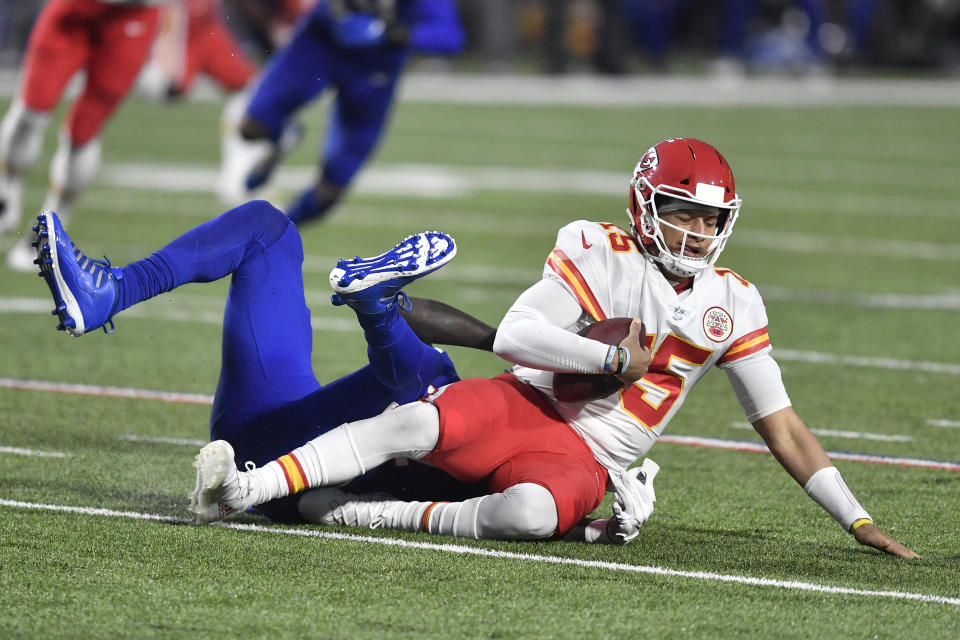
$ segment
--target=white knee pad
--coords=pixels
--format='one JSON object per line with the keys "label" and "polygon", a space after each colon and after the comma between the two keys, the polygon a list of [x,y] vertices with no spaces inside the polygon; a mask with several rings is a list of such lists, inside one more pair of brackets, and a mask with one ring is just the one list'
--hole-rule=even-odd
{"label": "white knee pad", "polygon": [[418,459],[423,457],[435,447],[439,437],[439,413],[433,405],[421,402],[414,402],[383,413],[373,418],[347,423],[327,434],[320,436],[316,441],[323,439],[334,440],[341,432],[348,446],[339,444],[326,449],[347,453],[358,462],[361,474],[393,458],[404,457]]}
{"label": "white knee pad", "polygon": [[545,538],[551,536],[558,526],[558,517],[556,503],[551,493],[543,486],[533,483],[522,483],[507,488],[503,493],[486,496],[478,507],[477,518],[478,537],[486,538],[528,539]]}
{"label": "white knee pad", "polygon": [[508,488],[503,493],[510,505],[510,511],[518,529],[535,538],[547,537],[553,534],[558,524],[558,517],[556,503],[551,493],[541,485],[533,483],[522,483]]}
{"label": "white knee pad", "polygon": [[41,112],[29,110],[18,97],[12,103],[0,125],[0,162],[9,172],[23,173],[32,168],[41,151],[46,128],[50,118],[49,112]]}
{"label": "white knee pad", "polygon": [[[426,402],[413,402],[388,411],[376,418],[375,437],[378,442],[377,447],[391,458],[402,457],[418,459],[423,457],[436,446],[439,436],[439,413],[435,406]],[[358,427],[367,421],[350,424],[351,427]]]}
{"label": "white knee pad", "polygon": [[73,146],[68,132],[60,130],[58,147],[52,159],[50,173],[51,183],[55,191],[59,192],[62,199],[71,200],[81,193],[95,178],[100,168],[102,149],[100,139],[96,138],[78,147]]}

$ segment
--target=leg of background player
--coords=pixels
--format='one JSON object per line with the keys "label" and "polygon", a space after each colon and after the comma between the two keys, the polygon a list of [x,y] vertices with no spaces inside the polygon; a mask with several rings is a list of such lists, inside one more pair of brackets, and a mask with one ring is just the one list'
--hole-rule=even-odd
{"label": "leg of background player", "polygon": [[[252,92],[239,126],[225,130],[223,148],[230,153],[223,158],[219,190],[221,198],[229,202],[248,198],[252,192],[267,184],[274,170],[282,159],[302,138],[302,127],[290,120],[293,114],[305,104],[317,97],[330,82],[330,69],[337,65],[336,53],[331,47],[320,41],[312,29],[310,20],[302,20],[290,43],[271,58]],[[228,105],[231,110],[238,109],[240,102]],[[234,114],[225,114],[225,120],[229,121],[235,118]]]}
{"label": "leg of background player", "polygon": [[50,118],[49,112],[31,110],[17,97],[11,105],[0,124],[0,234],[19,229],[22,212],[22,197],[24,180],[26,175],[34,165],[41,151],[46,127]]}
{"label": "leg of background player", "polygon": [[[64,19],[77,8],[69,2],[50,2],[43,8],[31,32],[21,74],[21,88],[0,125],[0,209],[0,233],[19,229],[22,212],[22,193],[25,176],[32,168],[41,150],[50,113],[57,104],[69,80],[85,63],[89,54],[89,44],[82,21]],[[30,254],[28,264],[34,259]]]}
{"label": "leg of background player", "polygon": [[[320,180],[302,193],[286,212],[297,225],[322,217],[342,196],[356,174],[372,153],[383,133],[395,92],[397,82],[404,59],[400,51],[393,53],[371,53],[366,57],[355,60],[337,73],[336,80],[338,91],[327,130]],[[370,81],[374,77],[379,78],[377,82]]]}
{"label": "leg of background player", "polygon": [[[76,199],[94,179],[100,167],[100,144],[97,137],[107,120],[119,105],[132,87],[140,70],[147,59],[157,24],[157,10],[152,7],[132,7],[128,10],[112,12],[99,17],[94,33],[86,35],[92,43],[86,65],[87,77],[83,92],[72,107],[59,138],[59,145],[51,164],[50,185],[43,208],[57,211],[63,225],[67,224]],[[19,243],[13,247],[7,257],[7,266],[23,271],[32,271],[34,254],[30,245],[34,238],[32,234],[26,233]]]}

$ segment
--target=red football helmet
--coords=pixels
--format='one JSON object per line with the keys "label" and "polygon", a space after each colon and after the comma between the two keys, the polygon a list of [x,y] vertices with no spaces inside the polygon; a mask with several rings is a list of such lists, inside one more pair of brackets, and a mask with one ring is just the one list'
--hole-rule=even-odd
{"label": "red football helmet", "polygon": [[[732,171],[725,159],[713,146],[697,139],[687,138],[671,138],[657,144],[645,153],[634,169],[629,196],[630,207],[628,213],[634,234],[647,252],[670,272],[684,278],[692,276],[715,263],[731,234],[742,204],[736,193]],[[681,208],[712,211],[718,214],[716,235],[707,236],[683,229],[663,220],[658,213]],[[666,245],[661,226],[662,224],[684,233],[684,246],[689,236],[704,237],[711,241],[702,257],[685,256],[682,247],[679,254],[671,252]],[[655,245],[659,252],[655,252],[651,245]]]}

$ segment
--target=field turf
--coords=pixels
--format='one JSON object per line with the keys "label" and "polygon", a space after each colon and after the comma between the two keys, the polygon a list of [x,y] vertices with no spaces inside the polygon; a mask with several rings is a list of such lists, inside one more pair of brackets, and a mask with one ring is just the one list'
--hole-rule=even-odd
{"label": "field turf", "polygon": [[[768,454],[716,448],[758,443],[721,372],[711,373],[696,389],[665,434],[700,438],[701,447],[661,441],[650,454],[661,465],[655,513],[633,544],[620,548],[558,542],[484,542],[384,531],[275,526],[251,516],[234,527],[186,527],[186,495],[193,485],[192,457],[208,434],[205,398],[216,387],[224,282],[189,285],[118,316],[116,334],[93,333],[77,340],[55,331],[47,290],[35,275],[0,271],[0,637],[527,638],[746,637],[823,638],[957,637],[960,633],[960,346],[956,324],[960,307],[960,131],[955,108],[858,106],[782,107],[599,107],[489,106],[408,102],[401,104],[367,178],[329,221],[303,229],[307,298],[315,317],[315,371],[328,381],[364,363],[363,338],[348,311],[328,305],[327,274],[336,257],[377,253],[408,233],[436,227],[456,236],[461,252],[448,268],[411,286],[410,294],[444,299],[495,325],[516,295],[537,279],[558,227],[578,218],[623,223],[629,170],[651,143],[677,134],[713,142],[731,161],[745,206],[721,263],[757,284],[766,299],[772,340],[794,405],[829,451],[872,455],[871,462],[839,456],[835,462],[878,525],[924,557],[906,562],[862,548],[822,512]],[[104,170],[78,206],[70,235],[85,252],[123,265],[223,210],[210,190],[187,179],[160,182],[160,169],[187,178],[208,175],[218,162],[218,103],[154,105],[135,98],[122,107],[104,135]],[[309,176],[325,106],[306,112],[310,139],[285,164],[275,202],[286,203],[296,170]],[[462,375],[496,375],[505,364],[491,354],[451,350]],[[44,155],[29,179],[27,211],[39,209],[55,134],[51,126]],[[114,397],[106,387],[197,394],[181,398]],[[136,179],[117,178],[125,166]]]}

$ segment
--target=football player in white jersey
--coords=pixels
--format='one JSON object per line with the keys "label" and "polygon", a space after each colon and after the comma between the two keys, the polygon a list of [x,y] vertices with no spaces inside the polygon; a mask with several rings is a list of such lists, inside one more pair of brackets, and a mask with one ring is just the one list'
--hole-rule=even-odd
{"label": "football player in white jersey", "polygon": [[[763,302],[755,287],[736,273],[714,266],[735,226],[741,204],[728,163],[714,147],[697,139],[673,138],[651,147],[637,164],[630,185],[629,231],[611,224],[577,221],[562,228],[542,278],[519,296],[498,327],[493,351],[518,366],[497,378],[461,380],[422,400],[366,420],[345,424],[255,471],[238,472],[231,448],[221,440],[209,444],[196,456],[197,482],[191,506],[200,522],[212,521],[307,488],[298,508],[307,521],[422,531],[479,538],[531,539],[558,536],[596,542],[629,543],[653,511],[655,462],[627,469],[648,452],[698,379],[714,364],[724,369],[747,416],[779,462],[808,494],[861,543],[904,558],[917,555],[876,527],[815,438],[793,409],[771,351]],[[425,460],[463,481],[487,480],[491,494],[460,502],[403,502],[385,495],[357,496],[332,488],[389,459],[403,456]],[[617,375],[624,387],[610,396],[576,402],[559,401],[552,390],[555,372]],[[635,317],[628,336],[616,347],[578,335],[576,331],[591,323],[612,317]],[[608,486],[614,491],[613,518],[591,522],[583,518],[599,505]],[[340,291],[332,273],[333,288],[349,304],[351,291]]]}

